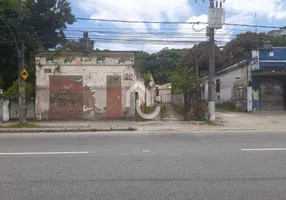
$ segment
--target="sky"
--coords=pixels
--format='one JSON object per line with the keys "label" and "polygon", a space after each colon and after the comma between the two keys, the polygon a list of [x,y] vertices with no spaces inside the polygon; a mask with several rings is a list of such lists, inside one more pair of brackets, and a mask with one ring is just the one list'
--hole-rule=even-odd
{"label": "sky", "polygon": [[[76,23],[68,27],[66,34],[69,38],[75,38],[82,37],[82,31],[88,31],[90,38],[95,40],[95,48],[114,50],[143,50],[149,52],[156,52],[166,47],[171,48],[189,48],[198,43],[207,40],[206,33],[206,25],[202,24],[197,24],[193,25],[189,24],[143,23],[128,23],[106,22],[91,20],[77,20]],[[77,17],[84,18],[114,20],[164,22],[207,22],[208,9],[209,1],[197,0],[70,0],[73,14]],[[286,26],[286,0],[225,0],[223,7],[226,13],[226,23],[262,25],[273,26]],[[219,46],[223,46],[227,42],[240,33],[248,31],[256,31],[255,27],[249,28],[245,27],[225,25],[222,29],[216,30],[216,41]],[[257,31],[262,32],[274,30],[272,29],[258,28]]]}

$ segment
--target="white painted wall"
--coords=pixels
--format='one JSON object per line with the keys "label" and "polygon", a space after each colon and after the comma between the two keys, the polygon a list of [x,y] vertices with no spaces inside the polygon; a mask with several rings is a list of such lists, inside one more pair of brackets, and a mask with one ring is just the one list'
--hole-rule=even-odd
{"label": "white painted wall", "polygon": [[8,122],[10,118],[9,111],[9,101],[10,100],[6,99],[2,101],[2,114],[3,120],[4,122]]}
{"label": "white painted wall", "polygon": [[[0,102],[0,116],[2,117],[2,121],[6,122],[12,119],[19,119],[19,110],[18,101],[17,99],[13,100],[7,100],[1,99]],[[26,103],[27,107],[27,119],[35,119],[35,104],[34,99],[27,99]]]}
{"label": "white painted wall", "polygon": [[[216,77],[215,75],[215,80],[220,79],[221,83],[220,88],[220,94],[217,94],[216,103],[220,103],[224,102],[233,101],[234,99],[234,90],[233,88],[236,81],[236,79],[234,78],[239,77],[240,79],[239,83],[247,87],[248,81],[248,69],[249,65],[245,65],[244,67],[234,68],[224,72],[225,73],[217,73]],[[205,99],[208,100],[208,84],[206,81],[205,86]]]}
{"label": "white painted wall", "polygon": [[[127,54],[132,60],[124,63],[118,64],[118,57],[106,57],[105,63],[97,63],[95,59],[93,61],[83,62],[83,57],[79,56],[74,56],[75,59],[69,63],[64,63],[64,56],[54,62],[47,62],[46,56],[39,57],[35,58],[40,65],[37,65],[36,70],[36,118],[40,120],[43,118],[46,118],[45,113],[47,113],[49,109],[49,76],[53,76],[53,73],[58,64],[60,65],[61,73],[56,72],[55,75],[73,75],[82,76],[83,80],[83,86],[87,86],[91,89],[94,94],[95,99],[96,103],[96,107],[103,111],[106,106],[106,75],[119,75],[122,77],[121,81],[122,87],[122,113],[125,109],[126,99],[126,93],[131,86],[138,80],[141,82],[144,81],[138,77],[133,66],[134,64],[134,58]],[[140,99],[144,101],[144,91],[138,90]],[[125,80],[125,74],[130,74],[133,80]],[[135,102],[134,97],[131,100],[131,108],[135,108]],[[45,73],[45,69],[50,69],[52,73]],[[152,102],[150,99],[148,103]],[[151,94],[149,98],[151,98]]]}
{"label": "white painted wall", "polygon": [[171,89],[160,89],[159,92],[159,94],[162,98],[162,102],[165,103],[170,103],[172,98]]}

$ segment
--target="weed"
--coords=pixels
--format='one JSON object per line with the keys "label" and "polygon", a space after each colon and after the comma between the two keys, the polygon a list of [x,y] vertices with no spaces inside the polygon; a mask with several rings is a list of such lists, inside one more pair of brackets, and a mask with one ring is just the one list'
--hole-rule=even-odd
{"label": "weed", "polygon": [[15,124],[4,126],[0,126],[0,128],[40,128],[40,126],[35,124],[25,123],[23,124]]}

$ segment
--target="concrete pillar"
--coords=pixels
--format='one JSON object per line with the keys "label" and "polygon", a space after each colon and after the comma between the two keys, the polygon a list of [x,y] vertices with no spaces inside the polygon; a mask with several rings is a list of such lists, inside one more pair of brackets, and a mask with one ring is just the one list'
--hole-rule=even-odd
{"label": "concrete pillar", "polygon": [[3,109],[3,120],[4,122],[8,122],[10,118],[9,113],[9,102],[10,104],[9,99],[5,99],[4,98],[3,103],[2,107],[3,105],[2,111]]}
{"label": "concrete pillar", "polygon": [[247,89],[247,112],[252,112],[253,110],[252,106],[253,102],[252,87],[253,86],[248,86]]}

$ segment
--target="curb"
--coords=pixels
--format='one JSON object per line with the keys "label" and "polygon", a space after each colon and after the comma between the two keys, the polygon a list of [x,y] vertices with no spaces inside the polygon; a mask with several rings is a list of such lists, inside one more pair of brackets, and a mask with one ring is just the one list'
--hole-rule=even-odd
{"label": "curb", "polygon": [[115,132],[124,131],[128,131],[132,132],[133,131],[137,131],[137,129],[133,127],[129,127],[131,128],[117,128],[111,129],[113,128],[105,129],[86,128],[46,128],[12,128],[14,129],[8,128],[9,129],[4,128],[0,129],[0,133],[35,133],[39,132],[44,133],[63,132]]}

